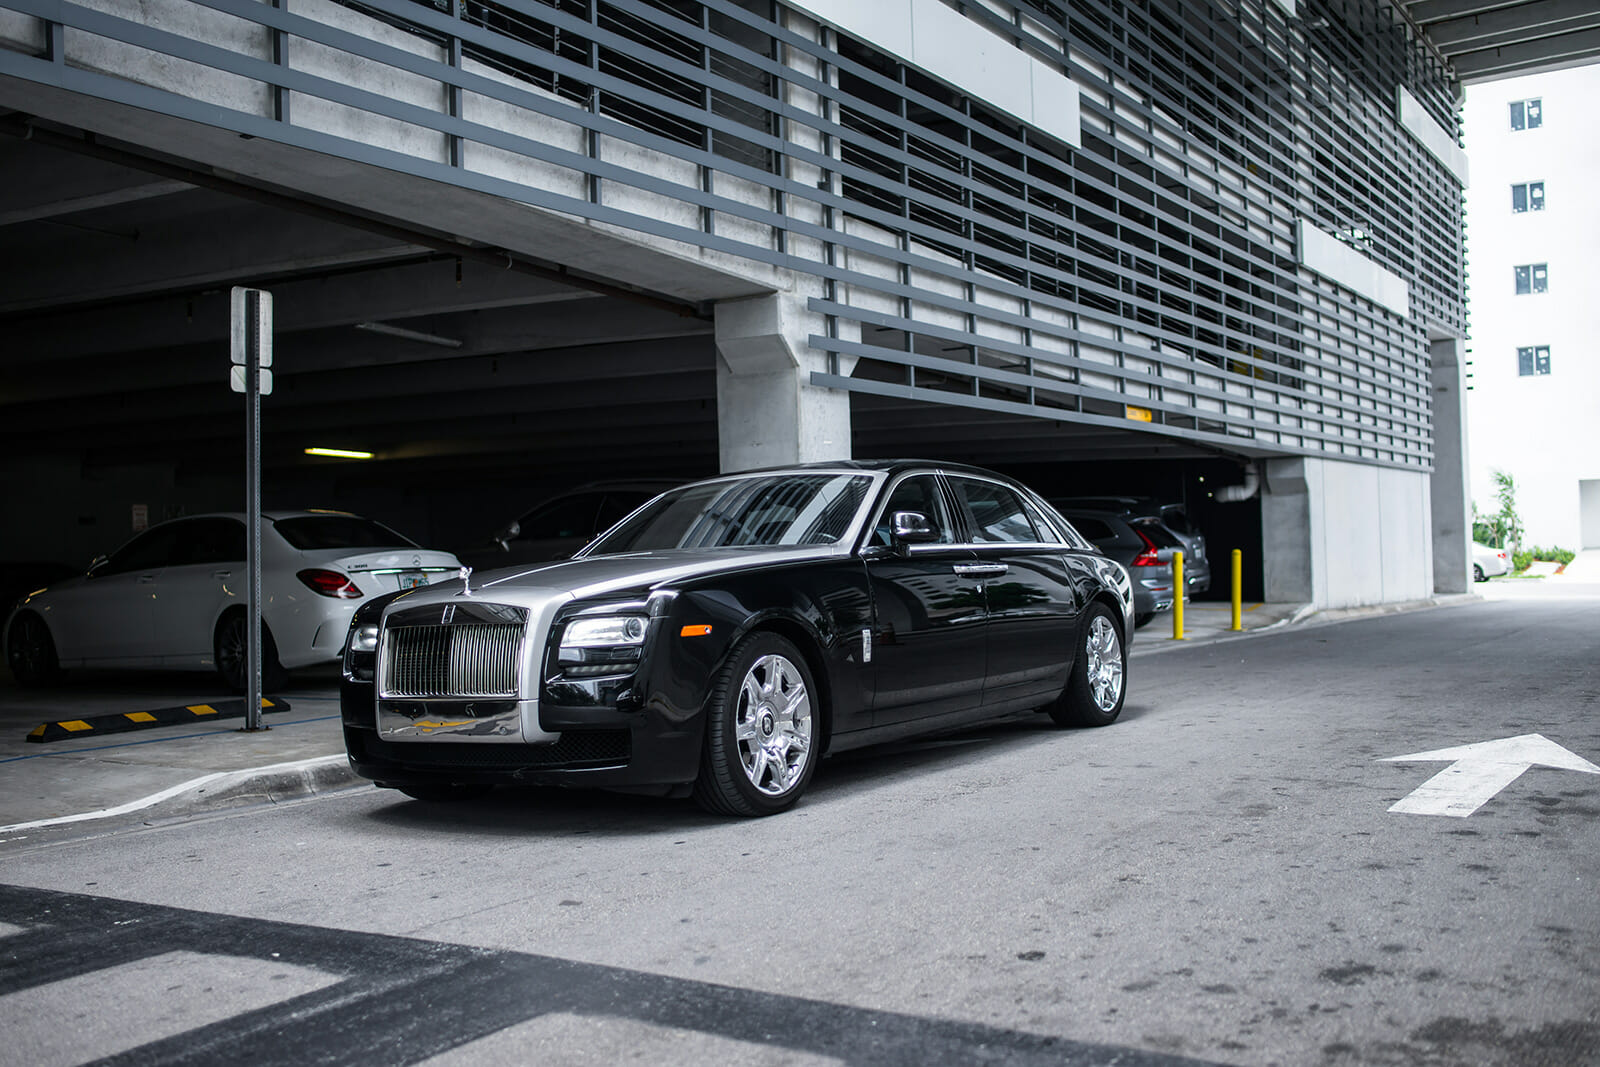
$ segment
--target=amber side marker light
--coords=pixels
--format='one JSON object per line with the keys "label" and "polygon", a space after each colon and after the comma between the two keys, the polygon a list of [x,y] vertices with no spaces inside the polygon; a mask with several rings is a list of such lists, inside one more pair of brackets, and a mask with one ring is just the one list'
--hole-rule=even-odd
{"label": "amber side marker light", "polygon": [[687,625],[682,627],[680,631],[680,637],[693,637],[709,635],[712,631],[712,626],[707,624],[700,624],[696,625]]}

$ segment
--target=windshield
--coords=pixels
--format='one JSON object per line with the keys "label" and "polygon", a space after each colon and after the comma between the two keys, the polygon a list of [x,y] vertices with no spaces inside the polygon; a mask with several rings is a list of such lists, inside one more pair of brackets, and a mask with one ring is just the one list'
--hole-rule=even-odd
{"label": "windshield", "polygon": [[754,476],[689,485],[662,495],[583,552],[584,556],[691,548],[831,545],[847,535],[873,483],[870,475],[829,473],[789,473]]}

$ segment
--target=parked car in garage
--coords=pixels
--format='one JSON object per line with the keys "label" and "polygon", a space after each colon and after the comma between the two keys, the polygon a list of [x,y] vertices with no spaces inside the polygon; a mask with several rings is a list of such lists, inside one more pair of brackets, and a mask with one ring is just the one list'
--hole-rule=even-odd
{"label": "parked car in garage", "polygon": [[655,495],[683,483],[676,480],[643,480],[590,483],[540,502],[478,544],[457,551],[463,562],[479,570],[568,558]]}
{"label": "parked car in garage", "polygon": [[[1172,554],[1174,550],[1187,550],[1186,544],[1177,534],[1155,518],[1131,516],[1125,509],[1095,509],[1053,500],[1058,511],[1082,536],[1125,567],[1132,581],[1134,624],[1137,628],[1147,625],[1158,612],[1170,610],[1174,602],[1173,589]],[[1196,592],[1196,580],[1186,567],[1186,585]],[[1209,584],[1208,569],[1204,579]]]}
{"label": "parked car in garage", "polygon": [[657,497],[569,560],[393,594],[363,604],[353,620],[341,696],[345,740],[353,769],[378,783],[430,801],[465,796],[500,783],[579,785],[691,796],[712,812],[744,816],[775,814],[795,804],[825,754],[1016,712],[1043,711],[1059,724],[1109,725],[1123,708],[1132,590],[1125,570],[1081,538],[1027,488],[982,469],[912,461],[820,464],[726,476],[675,488]]}
{"label": "parked car in garage", "polygon": [[1153,519],[1161,523],[1170,533],[1178,538],[1185,556],[1186,584],[1191,595],[1208,591],[1211,584],[1211,570],[1204,536],[1189,516],[1183,503],[1164,503],[1155,498],[1135,496],[1084,496],[1051,500],[1058,507],[1109,510],[1129,519]]}
{"label": "parked car in garage", "polygon": [[[47,684],[67,667],[216,669],[233,689],[245,688],[247,518],[241,514],[210,514],[176,519],[151,527],[90,566],[87,572],[28,595],[14,608],[5,628],[6,661],[19,684]],[[263,677],[268,686],[282,685],[285,670],[338,660],[351,617],[361,603],[378,595],[460,575],[460,564],[452,554],[425,549],[376,521],[335,511],[276,511],[263,514],[261,554]]]}
{"label": "parked car in garage", "polygon": [[1512,567],[1510,552],[1505,549],[1496,548],[1473,542],[1473,577],[1476,582],[1484,582],[1492,577],[1505,575],[1511,573]]}

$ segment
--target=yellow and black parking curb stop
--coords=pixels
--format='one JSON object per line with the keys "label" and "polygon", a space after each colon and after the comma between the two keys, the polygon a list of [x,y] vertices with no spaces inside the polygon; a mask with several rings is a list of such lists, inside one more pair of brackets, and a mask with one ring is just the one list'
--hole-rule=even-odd
{"label": "yellow and black parking curb stop", "polygon": [[[110,734],[181,723],[192,723],[220,719],[245,717],[245,699],[234,700],[96,716],[42,723],[28,734],[27,742],[45,742]],[[261,703],[264,713],[275,713],[290,710],[290,704],[284,699],[263,697]]]}

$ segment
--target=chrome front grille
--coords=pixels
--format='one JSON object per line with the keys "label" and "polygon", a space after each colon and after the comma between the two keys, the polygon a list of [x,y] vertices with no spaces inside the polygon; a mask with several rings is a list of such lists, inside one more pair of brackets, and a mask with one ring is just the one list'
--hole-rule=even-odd
{"label": "chrome front grille", "polygon": [[517,697],[519,689],[523,624],[474,622],[454,624],[388,626],[384,632],[380,696],[417,698],[438,697]]}

